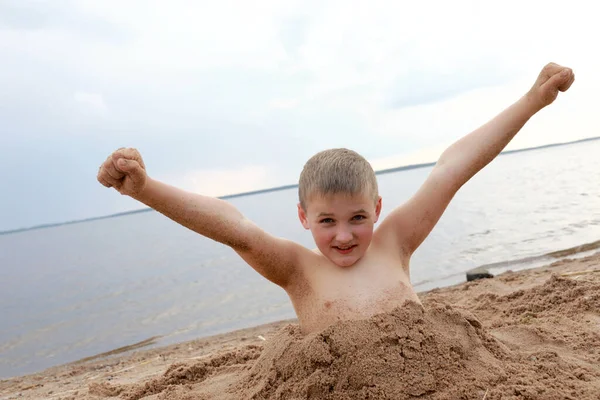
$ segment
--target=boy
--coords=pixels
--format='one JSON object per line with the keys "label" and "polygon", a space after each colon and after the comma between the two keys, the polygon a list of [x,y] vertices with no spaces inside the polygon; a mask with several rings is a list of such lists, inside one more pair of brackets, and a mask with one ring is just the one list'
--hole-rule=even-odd
{"label": "boy", "polygon": [[98,179],[104,186],[110,187],[145,204],[195,232],[229,246],[262,276],[283,288],[291,299],[303,332],[308,333],[323,329],[337,320],[366,318],[374,314],[389,311],[409,300],[420,302],[409,280],[409,263],[411,256],[432,230],[458,189],[487,164],[493,160],[532,116],[555,100],[559,91],[566,91],[574,81],[574,74],[570,69],[551,63],[544,67],[532,88],[520,99],[489,122],[450,146],[440,157],[432,171],[418,192],[403,205],[397,208],[374,230],[381,211],[382,200],[378,193],[376,177],[369,163],[355,152],[344,149],[325,150],[312,157],[306,164],[300,176],[298,216],[305,229],[310,229],[318,249],[311,251],[296,243],[270,235],[248,220],[231,204],[222,200],[186,192],[147,177],[143,159],[135,149],[118,149],[100,167]]}

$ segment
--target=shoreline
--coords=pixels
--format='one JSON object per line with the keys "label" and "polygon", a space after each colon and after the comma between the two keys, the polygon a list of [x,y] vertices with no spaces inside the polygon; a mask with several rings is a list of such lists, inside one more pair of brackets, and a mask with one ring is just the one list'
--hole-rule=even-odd
{"label": "shoreline", "polygon": [[[33,374],[0,380],[0,399],[5,400],[17,398],[24,399],[45,398],[49,399],[104,398],[100,389],[90,392],[94,384],[103,382],[107,384],[140,384],[161,376],[172,366],[179,363],[199,362],[221,354],[249,346],[260,348],[267,343],[284,327],[296,324],[296,319],[290,319],[224,333],[160,347],[145,348],[155,338],[69,363],[55,366]],[[544,266],[514,272],[507,271],[492,278],[462,283],[418,293],[424,304],[431,300],[440,301],[460,307],[471,308],[480,301],[477,296],[487,295],[493,298],[533,288],[546,282],[557,276],[576,281],[586,281],[600,283],[600,252],[575,259],[562,257]],[[596,330],[600,330],[600,314],[592,312],[589,317],[592,324],[596,324]],[[554,252],[563,256],[575,254],[560,252]],[[597,249],[600,245],[599,241],[594,243]],[[150,395],[150,399],[160,399]],[[212,387],[203,384],[202,388]],[[550,347],[555,350],[556,343]],[[482,318],[484,326],[487,322]]]}
{"label": "shoreline", "polygon": [[[12,229],[0,231],[0,236],[25,232],[33,230],[53,228],[62,226],[113,218],[141,213],[155,211],[151,208],[143,208],[134,210],[76,220],[42,224],[33,226]],[[567,142],[554,143],[526,148],[502,151],[499,155],[501,156],[556,147],[565,146],[591,141],[600,140],[600,136],[585,138]],[[246,192],[223,195],[224,196],[216,196],[221,199],[229,199],[266,193],[296,188],[298,184],[289,184],[275,187],[255,190]],[[427,162],[394,167],[375,171],[376,175],[380,175],[384,174],[428,167],[435,165],[435,161],[431,162]]]}

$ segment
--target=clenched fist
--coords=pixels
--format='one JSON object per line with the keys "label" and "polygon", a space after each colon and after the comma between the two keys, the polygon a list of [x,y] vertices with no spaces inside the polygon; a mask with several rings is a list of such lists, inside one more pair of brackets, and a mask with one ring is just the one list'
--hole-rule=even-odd
{"label": "clenched fist", "polygon": [[570,68],[564,67],[554,63],[548,63],[542,70],[533,86],[527,94],[536,107],[541,109],[552,103],[557,98],[559,90],[563,92],[569,89],[575,79],[573,71]]}
{"label": "clenched fist", "polygon": [[134,197],[140,194],[144,189],[146,184],[147,176],[144,163],[140,154],[136,149],[130,148],[120,148],[111,154],[100,167],[97,178],[100,183],[107,187],[113,187],[122,194]]}

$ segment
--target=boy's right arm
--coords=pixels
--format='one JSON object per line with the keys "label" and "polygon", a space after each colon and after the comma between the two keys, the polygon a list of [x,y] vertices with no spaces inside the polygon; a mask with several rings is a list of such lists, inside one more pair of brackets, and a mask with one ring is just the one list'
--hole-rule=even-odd
{"label": "boy's right arm", "polygon": [[568,90],[575,78],[572,70],[550,62],[543,68],[531,89],[517,101],[488,122],[456,142],[443,152],[427,179],[419,189],[406,203],[392,211],[380,225],[378,229],[378,236],[382,237],[396,247],[400,247],[404,256],[410,257],[432,230],[459,189],[499,154],[522,128],[531,117],[555,100],[559,92]]}
{"label": "boy's right arm", "polygon": [[98,174],[98,181],[107,187],[113,187],[123,195],[127,195],[145,204],[180,224],[204,236],[229,246],[234,250],[260,274],[277,285],[286,288],[298,271],[299,254],[303,248],[294,242],[272,236],[243,216],[232,204],[220,199],[187,192],[147,177],[142,157],[135,149],[118,149],[102,165]]}

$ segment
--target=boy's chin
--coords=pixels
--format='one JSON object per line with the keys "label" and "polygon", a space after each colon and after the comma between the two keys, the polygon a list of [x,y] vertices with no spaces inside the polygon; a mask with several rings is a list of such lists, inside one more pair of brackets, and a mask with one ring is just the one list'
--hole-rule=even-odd
{"label": "boy's chin", "polygon": [[350,267],[360,260],[361,257],[359,255],[355,254],[346,255],[332,254],[329,258],[332,262],[338,266],[343,267]]}

